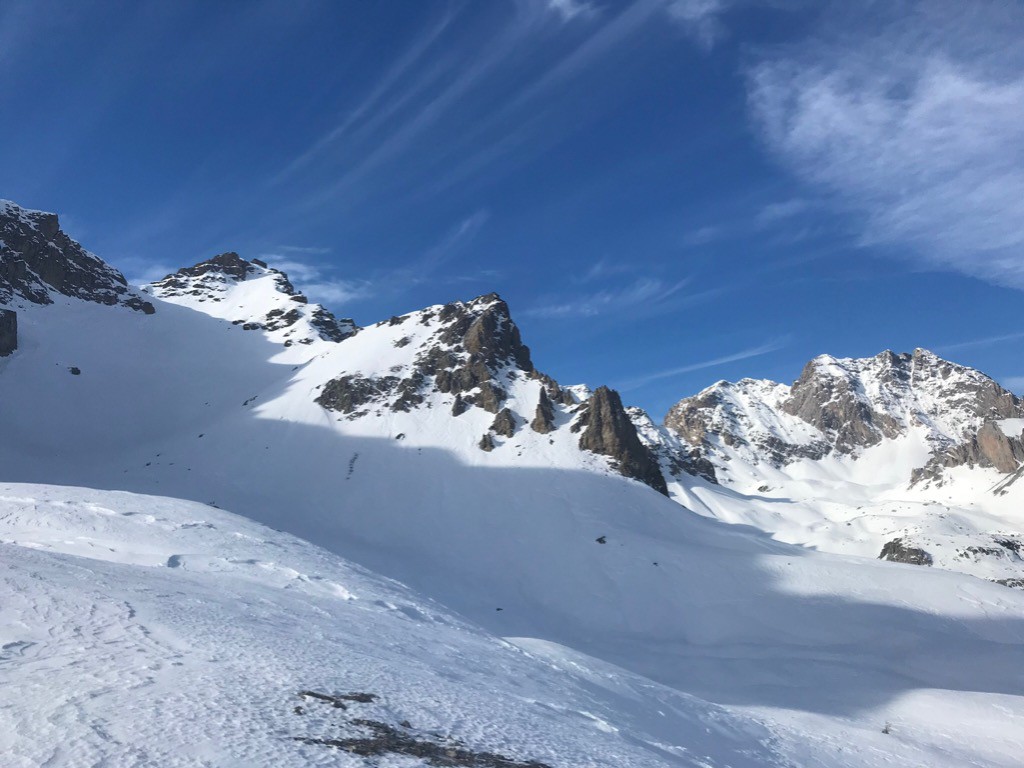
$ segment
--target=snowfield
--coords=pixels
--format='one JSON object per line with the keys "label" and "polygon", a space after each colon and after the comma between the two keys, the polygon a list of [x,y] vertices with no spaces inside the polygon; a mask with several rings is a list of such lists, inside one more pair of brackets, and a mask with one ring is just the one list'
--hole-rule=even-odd
{"label": "snowfield", "polygon": [[[323,409],[314,400],[336,376],[404,377],[441,330],[435,307],[363,329],[339,343],[318,339],[285,347],[280,336],[156,298],[153,315],[56,296],[53,305],[16,304],[20,346],[0,366],[0,756],[1,766],[446,766],[410,755],[361,756],[342,747],[389,729],[391,744],[413,742],[484,757],[464,765],[577,767],[1020,766],[1024,740],[1024,593],[964,573],[879,562],[868,548],[839,555],[780,541],[764,531],[820,531],[823,543],[877,535],[878,518],[902,514],[880,455],[852,468],[819,464],[787,479],[813,490],[863,470],[864,494],[814,522],[812,506],[795,496],[748,495],[698,482],[671,488],[692,510],[612,470],[606,457],[579,450],[573,404],[555,404],[553,432],[541,435],[528,427],[542,382],[512,367],[497,372],[518,429],[485,452],[477,446],[495,417],[478,406],[453,417],[453,395],[425,388],[423,401],[405,412],[373,402],[352,415]],[[233,294],[232,313],[263,318],[264,282],[259,292]],[[848,514],[858,504],[877,506],[865,521]]]}
{"label": "snowfield", "polygon": [[[4,596],[0,609],[0,748],[5,768],[36,766],[249,766],[368,765],[365,759],[300,739],[335,738],[360,729],[345,723],[356,717],[412,726],[404,730],[425,741],[437,733],[457,739],[470,748],[560,766],[743,766],[784,764],[767,729],[754,720],[576,655],[555,661],[538,658],[484,632],[435,603],[304,542],[208,506],[162,498],[67,487],[4,484],[0,486],[0,570]],[[328,694],[373,693],[378,700],[341,709],[299,693],[308,690]],[[380,765],[415,765],[394,756]]]}

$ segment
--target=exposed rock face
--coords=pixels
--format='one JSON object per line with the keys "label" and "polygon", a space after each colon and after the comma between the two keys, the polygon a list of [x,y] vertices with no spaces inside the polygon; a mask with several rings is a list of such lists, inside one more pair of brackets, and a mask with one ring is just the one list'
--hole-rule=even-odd
{"label": "exposed rock face", "polygon": [[902,539],[894,539],[883,546],[878,559],[915,565],[931,566],[933,562],[932,556],[923,549],[907,546]]}
{"label": "exposed rock face", "polygon": [[333,379],[323,386],[321,393],[314,401],[326,409],[341,412],[345,414],[358,416],[367,413],[365,406],[375,402],[379,397],[391,393],[398,381],[397,377],[389,377],[377,379],[367,378],[356,375],[351,375]]}
{"label": "exposed rock face", "polygon": [[[900,424],[890,415],[873,409],[870,402],[861,395],[860,381],[854,375],[822,375],[817,360],[806,365],[801,376],[791,387],[789,398],[781,404],[784,411],[799,418],[830,437],[829,443],[836,449],[845,453],[854,447],[870,446],[879,443],[883,437],[894,437],[900,434]],[[885,359],[885,367],[881,375],[899,386],[904,386],[909,377],[906,367],[901,364],[907,356],[898,357],[888,351],[878,357]]]}
{"label": "exposed rock face", "polygon": [[531,428],[536,432],[543,434],[549,434],[554,428],[554,408],[552,403],[547,394],[546,389],[542,388],[540,391],[539,401],[536,410],[535,417],[531,423]]}
{"label": "exposed rock face", "polygon": [[478,444],[478,447],[485,452],[490,452],[494,450],[495,446],[493,438],[490,432],[484,434]]}
{"label": "exposed rock face", "polygon": [[958,466],[993,468],[1002,473],[1015,472],[1024,460],[1024,439],[1020,436],[1012,437],[1005,435],[996,422],[985,422],[974,435],[968,437],[962,442],[937,450],[924,467],[916,468],[912,475],[912,483],[927,481],[941,482],[943,478],[943,469]]}
{"label": "exposed rock face", "polygon": [[16,298],[37,304],[52,304],[54,293],[107,305],[119,305],[148,314],[154,313],[154,307],[129,287],[122,274],[85,249],[61,231],[57,214],[27,210],[7,201],[0,201],[0,303],[9,303]]}
{"label": "exposed rock face", "polygon": [[496,416],[491,426],[491,430],[496,434],[511,438],[515,433],[517,425],[515,417],[509,408],[503,408]]}
{"label": "exposed rock face", "polygon": [[[234,252],[227,252],[190,267],[183,268],[146,287],[147,291],[163,299],[188,306],[207,309],[210,314],[228,319],[245,329],[277,332],[287,346],[295,342],[309,344],[316,338],[339,343],[359,330],[351,319],[340,319],[318,304],[311,304],[306,296],[297,291],[284,272],[269,267],[258,259],[247,261]],[[231,293],[239,284],[260,280],[269,281],[271,289],[260,305],[237,304]],[[224,303],[223,309],[213,306]]]}
{"label": "exposed rock face", "polygon": [[[406,411],[424,402],[425,393],[432,391],[456,396],[451,409],[454,415],[459,415],[472,405],[498,415],[508,396],[500,381],[510,375],[532,375],[534,371],[528,348],[522,343],[519,331],[510,317],[507,305],[497,294],[487,294],[467,303],[455,302],[415,314],[418,324],[436,328],[417,348],[410,347],[413,360],[410,366],[399,369],[396,375],[377,379],[377,393],[373,400],[379,405],[397,411]],[[392,327],[409,323],[413,316],[394,317],[380,325]],[[321,397],[318,402],[331,409]],[[409,341],[397,346],[405,348]]]}
{"label": "exposed rock face", "polygon": [[618,470],[624,475],[641,481],[668,496],[666,483],[657,462],[638,436],[636,429],[626,412],[617,392],[603,386],[597,389],[585,405],[573,428],[583,429],[579,442],[580,448],[611,457],[616,464]]}
{"label": "exposed rock face", "polygon": [[944,360],[920,348],[909,354],[886,351],[872,358],[843,360],[824,355],[809,362],[791,388],[774,382],[745,379],[737,383],[720,382],[697,395],[680,401],[667,415],[664,424],[714,466],[717,475],[729,475],[729,461],[780,467],[801,459],[817,460],[832,454],[855,456],[884,440],[904,436],[912,430],[921,430],[933,453],[926,465],[915,469],[908,481],[942,481],[943,468],[962,465],[993,467],[1005,472],[1013,471],[1024,458],[1024,443],[1006,438],[992,421],[1024,417],[1024,406],[1019,399],[982,373]]}
{"label": "exposed rock face", "polygon": [[0,357],[7,356],[13,353],[17,348],[17,315],[14,310],[0,309]]}

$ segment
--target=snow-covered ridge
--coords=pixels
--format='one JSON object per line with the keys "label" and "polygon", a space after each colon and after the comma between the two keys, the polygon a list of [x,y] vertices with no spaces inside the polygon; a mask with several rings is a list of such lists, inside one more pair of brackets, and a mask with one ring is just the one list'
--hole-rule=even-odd
{"label": "snow-covered ridge", "polygon": [[[0,584],[0,754],[14,766],[97,764],[285,766],[366,764],[344,745],[383,726],[408,738],[560,768],[695,766],[1019,766],[1022,740],[1024,593],[960,574],[875,560],[883,541],[915,533],[935,543],[933,565],[951,568],[953,547],[1011,564],[1020,546],[989,509],[971,509],[960,475],[998,480],[996,469],[948,467],[948,486],[907,489],[906,466],[921,466],[931,448],[920,429],[845,453],[751,468],[734,461],[728,485],[718,487],[671,466],[671,449],[695,449],[600,388],[574,396],[535,370],[503,301],[492,295],[394,317],[336,343],[319,340],[283,350],[271,331],[247,332],[210,314],[226,305],[215,290],[193,309],[159,299],[152,318],[77,299],[24,308],[24,345],[0,364],[0,471],[11,480],[124,489],[182,500],[0,483]],[[630,435],[626,419],[656,453],[675,499],[706,515],[796,537],[805,549],[698,516],[611,470]],[[1017,485],[995,500],[1019,514]],[[980,559],[971,574],[997,578]],[[355,402],[365,381],[374,389],[366,402]],[[933,528],[917,528],[926,503]],[[317,543],[331,556],[279,531]],[[381,765],[411,762],[392,754]],[[213,506],[246,513],[243,521]],[[842,502],[823,505],[825,491]]]}
{"label": "snow-covered ridge", "polygon": [[178,271],[143,287],[144,291],[165,301],[198,310],[214,317],[228,320],[246,330],[262,330],[273,341],[289,346],[296,343],[310,344],[317,340],[338,342],[356,333],[358,328],[351,319],[339,319],[319,304],[310,303],[304,295],[297,291],[284,273],[257,259],[247,261],[234,252],[228,252]]}
{"label": "snow-covered ridge", "polygon": [[770,381],[743,380],[737,383],[719,382],[695,396],[680,401],[667,415],[665,424],[729,475],[724,463],[737,458],[750,466],[765,463],[777,468],[801,459],[819,459],[833,454],[857,457],[867,448],[916,432],[930,447],[930,459],[920,466],[907,467],[907,480],[941,480],[943,466],[967,465],[994,466],[1005,472],[1017,468],[1005,457],[1014,449],[986,443],[983,433],[979,447],[977,436],[986,423],[1024,417],[1024,404],[982,372],[941,359],[927,350],[917,349],[911,354],[886,351],[874,357],[861,359],[820,356],[808,363],[799,379],[790,387]]}

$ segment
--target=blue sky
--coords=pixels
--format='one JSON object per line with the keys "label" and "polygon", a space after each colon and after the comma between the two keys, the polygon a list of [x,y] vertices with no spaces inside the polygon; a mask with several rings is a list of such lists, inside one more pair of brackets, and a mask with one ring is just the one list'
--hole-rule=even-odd
{"label": "blue sky", "polygon": [[0,4],[0,197],[60,213],[66,230],[134,279],[152,278],[228,249],[281,266],[313,297],[362,324],[420,307],[497,290],[507,299],[540,368],[564,382],[609,383],[659,418],[671,403],[721,378],[768,377],[789,382],[816,353],[859,356],[923,346],[986,371],[1020,392],[1024,385],[1024,6],[1018,2],[802,2],[798,0],[510,0],[217,2],[78,2],[6,0]]}

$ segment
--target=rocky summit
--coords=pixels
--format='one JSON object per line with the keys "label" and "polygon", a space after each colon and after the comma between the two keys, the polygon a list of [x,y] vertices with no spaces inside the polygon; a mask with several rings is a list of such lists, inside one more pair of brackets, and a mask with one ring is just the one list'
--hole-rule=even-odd
{"label": "rocky summit", "polygon": [[1018,434],[1007,436],[999,425],[1001,421],[1024,417],[1024,405],[1021,400],[979,371],[944,360],[922,348],[910,353],[884,352],[872,358],[846,360],[824,355],[808,362],[799,378],[789,387],[774,382],[746,379],[734,384],[724,381],[678,403],[666,414],[665,425],[697,450],[721,472],[729,473],[725,463],[736,457],[753,465],[765,463],[778,468],[802,459],[818,460],[831,455],[859,456],[866,448],[919,431],[930,449],[927,460],[908,470],[907,481],[943,481],[943,467],[968,466],[994,467],[1005,473],[1017,468],[1023,448]]}
{"label": "rocky summit", "polygon": [[57,296],[70,297],[108,305],[119,305],[148,314],[154,313],[153,303],[145,300],[129,287],[123,275],[69,237],[61,228],[56,214],[25,209],[12,202],[0,200],[0,303],[10,305],[21,302],[43,305],[52,304]]}
{"label": "rocky summit", "polygon": [[245,260],[234,252],[227,252],[178,271],[148,285],[143,289],[152,295],[176,304],[197,308],[231,321],[246,330],[263,330],[288,347],[295,343],[308,344],[315,339],[338,342],[354,334],[358,329],[352,320],[337,318],[321,305],[309,302],[306,296],[297,291],[285,273],[269,266],[259,259]]}

